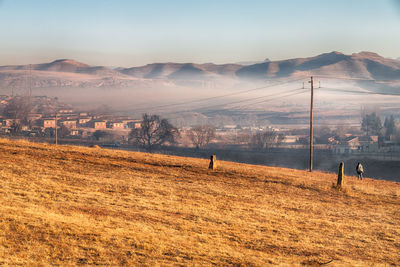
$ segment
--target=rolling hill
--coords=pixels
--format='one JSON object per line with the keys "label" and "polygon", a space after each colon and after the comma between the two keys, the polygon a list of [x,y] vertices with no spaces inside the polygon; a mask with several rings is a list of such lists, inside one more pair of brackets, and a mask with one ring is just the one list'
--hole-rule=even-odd
{"label": "rolling hill", "polygon": [[361,78],[376,80],[385,80],[387,79],[400,80],[400,61],[391,59],[384,58],[372,52],[363,52],[350,55],[346,55],[339,52],[332,52],[330,53],[322,54],[315,57],[294,59],[261,63],[244,67],[237,72],[238,77],[248,77],[260,78],[274,77],[276,78],[297,75],[322,75],[342,77]]}
{"label": "rolling hill", "polygon": [[400,244],[400,183],[367,179],[358,182],[354,177],[345,177],[345,187],[340,191],[331,186],[336,181],[335,174],[266,167],[219,161],[218,170],[208,171],[208,160],[141,153],[66,146],[57,146],[2,139],[0,146],[0,265],[109,265],[113,266],[162,265],[202,265],[290,266],[331,264],[335,266],[347,266],[398,265]]}
{"label": "rolling hill", "polygon": [[[61,59],[48,63],[27,65],[5,66],[0,66],[0,87],[23,87],[31,69],[35,88],[52,87],[124,87],[146,85],[156,83],[162,80],[168,84],[180,84],[184,81],[211,81],[216,82],[229,79],[240,83],[241,81],[290,78],[297,77],[307,77],[311,75],[368,79],[377,82],[385,82],[384,86],[399,88],[400,72],[400,60],[384,58],[375,53],[369,52],[356,53],[348,55],[338,52],[331,52],[312,57],[273,61],[266,61],[259,63],[247,65],[233,64],[225,64],[219,65],[211,63],[202,64],[188,63],[155,63],[137,67],[112,69],[104,66],[93,66],[70,59]],[[70,78],[71,73],[76,74],[75,79]],[[187,83],[191,85],[196,85],[196,83]]]}

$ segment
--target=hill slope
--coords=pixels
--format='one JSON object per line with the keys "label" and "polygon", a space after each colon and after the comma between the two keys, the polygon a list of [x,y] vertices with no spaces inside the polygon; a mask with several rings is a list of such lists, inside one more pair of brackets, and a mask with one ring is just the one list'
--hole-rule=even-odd
{"label": "hill slope", "polygon": [[[268,79],[282,79],[298,77],[308,77],[312,75],[317,75],[334,77],[367,79],[369,83],[361,85],[378,87],[384,85],[370,84],[370,81],[385,82],[384,86],[394,89],[400,88],[398,82],[400,78],[400,60],[384,58],[375,53],[369,52],[362,52],[349,55],[334,51],[330,53],[326,53],[311,57],[272,61],[266,61],[250,65],[230,64],[216,64],[208,63],[204,64],[184,63],[156,63],[137,67],[112,69],[102,66],[92,66],[70,59],[61,59],[48,63],[28,65],[0,66],[0,88],[13,87],[23,88],[27,86],[26,81],[31,68],[34,88],[59,87],[117,87],[146,86],[161,80],[165,82],[180,85],[184,84],[192,86],[197,85],[204,86],[204,82],[210,82],[217,85],[223,85],[228,81],[238,83],[245,81],[258,81]],[[71,79],[71,73],[78,75]]]}
{"label": "hill slope", "polygon": [[400,264],[400,230],[400,184],[368,179],[358,182],[352,177],[346,177],[346,190],[340,191],[331,188],[335,175],[315,172],[311,174],[303,171],[219,162],[219,170],[207,171],[208,160],[174,157],[140,153],[39,144],[17,141],[0,140],[0,264],[7,265],[50,265],[77,265],[81,264],[118,265],[169,265],[173,264],[224,265],[314,265],[331,261],[336,265]]}
{"label": "hill slope", "polygon": [[314,57],[293,59],[260,63],[244,67],[237,71],[237,76],[245,78],[256,78],[261,79],[287,77],[295,75],[299,76],[304,75],[324,75],[336,77],[342,77],[361,78],[375,80],[400,80],[400,61],[382,57],[375,53],[369,52],[362,52],[349,55],[334,51],[330,53],[325,53]]}

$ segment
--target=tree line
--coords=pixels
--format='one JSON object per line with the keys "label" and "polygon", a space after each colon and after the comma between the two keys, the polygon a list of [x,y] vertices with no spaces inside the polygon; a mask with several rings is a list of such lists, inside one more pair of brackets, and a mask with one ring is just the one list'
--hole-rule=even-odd
{"label": "tree line", "polygon": [[381,118],[375,113],[377,112],[373,112],[369,114],[365,114],[363,118],[362,119],[361,129],[367,134],[365,135],[376,135],[389,141],[392,137],[397,135],[398,133],[396,126],[396,123],[393,115],[392,115],[385,117],[384,123],[382,124]]}
{"label": "tree line", "polygon": [[[172,145],[177,144],[177,141],[180,136],[179,130],[172,125],[167,119],[164,119],[157,115],[144,114],[142,118],[141,127],[136,129],[132,129],[129,135],[129,142],[134,145],[146,149],[147,151],[151,151],[163,145],[167,144]],[[211,125],[198,125],[191,128],[187,133],[187,137],[196,149],[201,149],[206,147],[212,141],[216,138],[216,128]],[[257,149],[267,149],[282,142],[285,138],[284,134],[279,134],[273,131],[263,131],[248,136],[247,141],[250,148]]]}

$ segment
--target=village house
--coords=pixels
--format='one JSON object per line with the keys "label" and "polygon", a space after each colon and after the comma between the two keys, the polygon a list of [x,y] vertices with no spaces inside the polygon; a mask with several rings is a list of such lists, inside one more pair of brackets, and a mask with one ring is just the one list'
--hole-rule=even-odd
{"label": "village house", "polygon": [[82,131],[77,129],[71,129],[69,133],[70,136],[82,136]]}
{"label": "village house", "polygon": [[43,115],[40,113],[30,113],[28,116],[28,120],[31,121],[36,121],[42,118]]}
{"label": "village house", "polygon": [[89,122],[93,119],[90,117],[86,117],[84,118],[79,118],[78,121],[78,125],[81,127],[87,127]]}
{"label": "village house", "polygon": [[359,145],[358,137],[356,136],[349,136],[342,140],[336,145],[332,147],[333,152],[337,154],[347,154],[354,153],[358,151]]}
{"label": "village house", "polygon": [[88,123],[89,125],[89,127],[96,129],[105,129],[107,128],[107,124],[106,121],[102,120],[93,120]]}
{"label": "village house", "polygon": [[106,114],[99,114],[91,116],[93,117],[93,119],[99,120],[103,120],[107,121],[109,120],[113,120],[117,119],[112,115]]}
{"label": "village house", "polygon": [[339,141],[337,140],[336,139],[334,136],[332,136],[327,139],[328,143],[328,144],[335,145],[339,144]]}
{"label": "village house", "polygon": [[33,96],[35,100],[50,100],[50,98],[46,96]]}
{"label": "village house", "polygon": [[283,143],[294,143],[298,142],[298,138],[299,140],[298,136],[294,135],[286,135],[284,141],[283,139]]}
{"label": "village house", "polygon": [[340,154],[349,154],[367,152],[378,152],[379,149],[378,138],[377,136],[349,136],[332,147],[332,151],[335,153]]}
{"label": "village house", "polygon": [[69,120],[76,120],[80,117],[76,114],[69,114],[66,116],[62,116],[64,119]]}
{"label": "village house", "polygon": [[73,110],[71,109],[62,109],[58,110],[58,113],[65,114],[69,114],[73,113]]}
{"label": "village house", "polygon": [[141,121],[137,119],[121,119],[120,122],[121,120],[124,124],[124,128],[130,128],[129,125],[131,123],[140,123]]}
{"label": "village house", "polygon": [[358,151],[361,152],[378,152],[379,150],[378,136],[360,136],[358,142],[359,140],[359,144]]}
{"label": "village house", "polygon": [[237,125],[224,125],[223,128],[225,130],[233,130],[237,129]]}
{"label": "village house", "polygon": [[133,129],[141,128],[141,122],[139,121],[135,121],[131,122],[128,122],[127,124],[128,128]]}
{"label": "village house", "polygon": [[77,121],[75,120],[62,120],[64,121],[59,122],[67,128],[76,128],[77,124]]}
{"label": "village house", "polygon": [[39,121],[39,125],[44,128],[55,128],[56,125],[55,118],[45,118]]}
{"label": "village house", "polygon": [[19,123],[21,121],[18,119],[3,119],[2,122],[3,126],[9,127],[15,124],[15,123]]}
{"label": "village house", "polygon": [[108,122],[107,124],[108,128],[115,129],[123,129],[125,128],[125,124],[122,122]]}

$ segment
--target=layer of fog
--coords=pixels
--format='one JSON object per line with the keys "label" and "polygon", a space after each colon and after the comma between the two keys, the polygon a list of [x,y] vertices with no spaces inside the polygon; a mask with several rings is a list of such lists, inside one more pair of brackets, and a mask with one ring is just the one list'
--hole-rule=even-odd
{"label": "layer of fog", "polygon": [[[292,123],[299,124],[307,124],[310,106],[310,85],[307,79],[290,82],[283,80],[259,81],[241,81],[237,80],[221,82],[217,85],[202,84],[198,85],[165,85],[161,84],[120,88],[71,88],[67,87],[59,88],[32,88],[33,95],[45,95],[58,98],[61,102],[72,104],[76,109],[89,111],[105,105],[116,113],[139,117],[144,113],[158,114],[176,121],[181,118],[190,117],[191,123],[207,123],[208,119],[218,115],[231,116],[241,114],[242,119],[249,115],[261,117],[275,125]],[[359,124],[361,119],[361,109],[371,107],[377,107],[384,113],[400,116],[400,96],[374,95],[367,92],[382,91],[381,87],[372,88],[356,81],[337,81],[320,79],[315,81],[314,88],[314,98],[315,118],[318,123],[333,124]],[[21,89],[15,94],[23,94],[25,89]],[[197,115],[198,119],[192,119]],[[282,117],[282,121],[278,120]]]}

